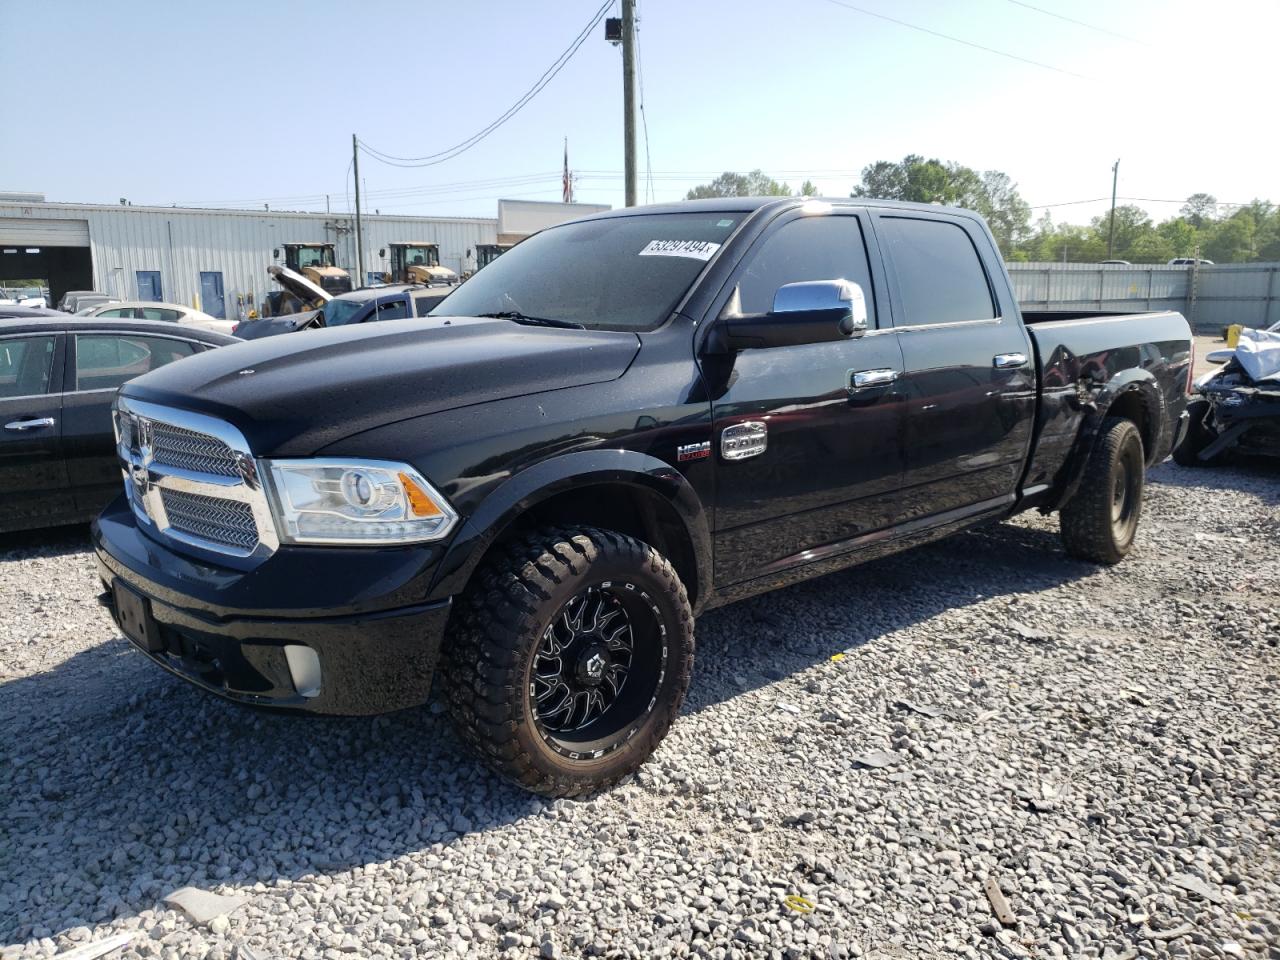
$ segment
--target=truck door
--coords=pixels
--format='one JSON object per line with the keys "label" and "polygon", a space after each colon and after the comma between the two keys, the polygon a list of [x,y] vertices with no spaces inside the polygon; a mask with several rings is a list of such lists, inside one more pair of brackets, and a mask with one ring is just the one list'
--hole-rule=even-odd
{"label": "truck door", "polygon": [[702,371],[711,394],[717,495],[714,541],[716,582],[723,585],[769,575],[838,551],[852,539],[888,526],[897,510],[894,504],[904,465],[901,434],[903,405],[895,384],[902,362],[896,337],[885,313],[884,276],[875,251],[867,255],[871,236],[864,211],[839,207],[827,214],[807,214],[798,210],[782,216],[749,250],[711,312],[715,318],[736,291],[742,314],[768,313],[779,286],[800,281],[846,279],[862,286],[868,307],[868,332],[854,340],[746,350],[702,357]]}
{"label": "truck door", "polygon": [[949,511],[993,509],[1012,499],[1027,457],[1035,411],[1035,379],[1031,345],[1005,283],[1000,282],[1000,268],[985,232],[970,218],[888,211],[876,215],[875,226],[895,300],[894,317],[905,365],[901,389],[906,400],[904,522]]}

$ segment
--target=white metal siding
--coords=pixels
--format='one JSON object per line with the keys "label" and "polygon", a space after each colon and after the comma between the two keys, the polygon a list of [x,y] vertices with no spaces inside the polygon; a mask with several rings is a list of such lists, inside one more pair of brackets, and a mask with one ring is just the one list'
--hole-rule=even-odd
{"label": "white metal siding", "polygon": [[[64,224],[78,222],[88,237],[77,243],[46,240],[44,246],[90,246],[96,288],[128,300],[137,297],[136,271],[159,270],[165,300],[198,306],[201,272],[222,272],[227,318],[237,318],[242,300],[244,312],[260,305],[266,293],[276,287],[266,274],[274,250],[287,242],[334,241],[337,261],[355,275],[354,222],[348,215],[43,203],[0,203],[0,224],[15,222],[22,230],[67,230]],[[439,243],[442,264],[460,271],[473,264],[476,244],[496,242],[496,218],[429,218],[398,216],[370,216],[362,219],[366,271],[385,270],[386,262],[376,257],[391,241],[429,241]]]}
{"label": "white metal siding", "polygon": [[88,221],[81,219],[39,220],[32,218],[0,217],[0,246],[21,247],[59,246],[66,247],[89,247],[90,243]]}

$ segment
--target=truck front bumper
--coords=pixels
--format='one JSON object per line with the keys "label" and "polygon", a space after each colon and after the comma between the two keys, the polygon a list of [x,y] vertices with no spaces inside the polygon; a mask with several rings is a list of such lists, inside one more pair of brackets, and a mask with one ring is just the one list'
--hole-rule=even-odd
{"label": "truck front bumper", "polygon": [[[152,539],[135,525],[132,512],[121,498],[109,506],[92,528],[98,571],[104,587],[102,601],[125,636],[158,665],[208,691],[242,704],[336,715],[370,715],[420,705],[428,699],[451,607],[451,600],[387,607],[386,600],[402,598],[421,573],[423,556],[372,557],[372,551],[340,551],[338,558],[320,548],[300,557],[303,569],[314,567],[311,583],[318,606],[284,611],[262,602],[260,609],[244,608],[254,597],[278,599],[283,590],[271,590],[273,557],[251,572],[208,567]],[[336,561],[347,572],[342,597],[325,591],[325,566]],[[240,601],[233,606],[219,600],[229,594]],[[418,571],[405,582],[395,575],[410,571]]]}

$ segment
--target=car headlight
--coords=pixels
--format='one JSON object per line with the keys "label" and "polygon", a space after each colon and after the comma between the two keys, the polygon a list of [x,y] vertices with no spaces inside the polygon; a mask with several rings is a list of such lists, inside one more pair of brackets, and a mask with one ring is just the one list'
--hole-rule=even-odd
{"label": "car headlight", "polygon": [[412,543],[442,539],[451,531],[458,517],[450,505],[417,471],[407,464],[386,461],[310,458],[266,460],[272,507],[282,542],[309,544],[383,545]]}

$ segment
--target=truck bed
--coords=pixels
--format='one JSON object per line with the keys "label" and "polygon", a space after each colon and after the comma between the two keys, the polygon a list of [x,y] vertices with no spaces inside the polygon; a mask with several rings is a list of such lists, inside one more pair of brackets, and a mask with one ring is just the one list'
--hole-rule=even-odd
{"label": "truck bed", "polygon": [[1069,468],[1083,463],[1085,457],[1071,455],[1078,447],[1091,444],[1101,423],[1098,410],[1132,413],[1141,430],[1148,464],[1164,459],[1172,448],[1176,426],[1185,404],[1192,359],[1190,326],[1180,314],[1172,311],[1147,313],[1028,311],[1022,315],[1033,344],[1038,371],[1039,405],[1031,458],[1022,488],[1025,496],[1036,499],[1038,505],[1055,507],[1070,496],[1078,479]]}

